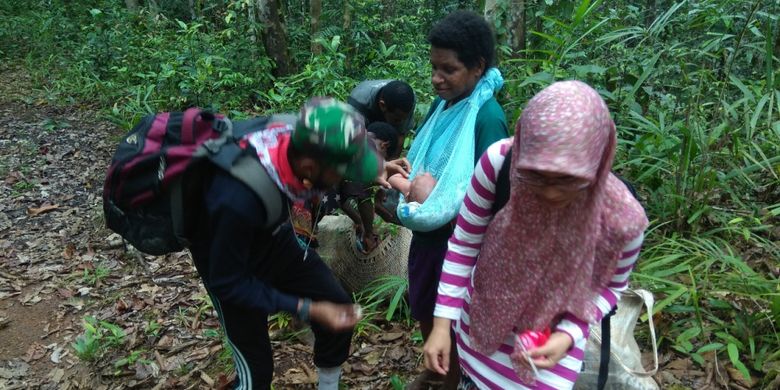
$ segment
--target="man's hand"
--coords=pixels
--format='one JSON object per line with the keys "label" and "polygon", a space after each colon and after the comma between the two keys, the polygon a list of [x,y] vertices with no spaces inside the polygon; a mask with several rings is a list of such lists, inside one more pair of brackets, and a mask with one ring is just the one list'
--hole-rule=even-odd
{"label": "man's hand", "polygon": [[353,328],[360,319],[360,315],[355,305],[347,304],[336,304],[331,302],[321,301],[319,302],[312,302],[310,308],[309,317],[312,321],[316,322],[333,331],[345,331]]}
{"label": "man's hand", "polygon": [[[557,331],[552,333],[546,343],[540,347],[529,349],[528,354],[538,369],[549,369],[555,366],[567,353],[573,344],[573,339],[566,333]],[[519,363],[525,366],[530,370],[530,366],[526,359],[519,359]]]}
{"label": "man's hand", "polygon": [[434,326],[424,346],[424,363],[426,368],[442,375],[446,375],[449,369],[449,365],[450,351],[452,347],[450,335],[450,328],[451,320],[437,317],[434,320]]}
{"label": "man's hand", "polygon": [[386,188],[391,188],[390,184],[387,182],[387,178],[395,174],[401,174],[404,178],[408,178],[411,171],[411,165],[406,158],[401,158],[385,162],[384,166],[384,170],[377,179],[377,183]]}

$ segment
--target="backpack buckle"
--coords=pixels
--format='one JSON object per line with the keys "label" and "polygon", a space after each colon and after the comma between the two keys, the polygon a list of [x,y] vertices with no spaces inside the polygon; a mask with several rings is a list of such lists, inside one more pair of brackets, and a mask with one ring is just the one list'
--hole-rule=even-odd
{"label": "backpack buckle", "polygon": [[204,142],[202,146],[209,154],[214,155],[219,153],[226,141],[222,138],[218,138],[216,139],[211,139]]}
{"label": "backpack buckle", "polygon": [[215,131],[221,134],[232,134],[232,123],[229,119],[225,118],[218,118],[214,120],[212,127]]}

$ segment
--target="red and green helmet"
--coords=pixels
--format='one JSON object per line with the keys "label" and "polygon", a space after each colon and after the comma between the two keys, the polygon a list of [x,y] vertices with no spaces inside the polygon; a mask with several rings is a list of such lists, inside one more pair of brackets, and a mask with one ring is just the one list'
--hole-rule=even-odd
{"label": "red and green helmet", "polygon": [[292,136],[292,144],[299,149],[315,148],[321,151],[323,162],[333,167],[348,180],[366,183],[373,182],[380,173],[383,166],[383,160],[376,150],[373,142],[369,142],[363,117],[350,105],[328,97],[311,98],[303,105]]}

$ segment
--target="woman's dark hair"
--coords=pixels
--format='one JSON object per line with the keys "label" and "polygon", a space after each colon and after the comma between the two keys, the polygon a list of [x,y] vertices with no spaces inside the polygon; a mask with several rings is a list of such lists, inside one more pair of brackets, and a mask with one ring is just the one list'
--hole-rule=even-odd
{"label": "woman's dark hair", "polygon": [[394,156],[397,150],[398,144],[398,136],[399,134],[395,127],[385,122],[372,122],[367,128],[367,132],[373,133],[376,138],[382,141],[388,142],[387,155],[390,156]]}
{"label": "woman's dark hair", "polygon": [[455,11],[434,25],[428,35],[428,42],[434,47],[456,51],[458,59],[468,68],[472,69],[478,66],[481,58],[485,60],[485,69],[495,66],[496,57],[495,38],[492,30],[483,17],[471,11]]}

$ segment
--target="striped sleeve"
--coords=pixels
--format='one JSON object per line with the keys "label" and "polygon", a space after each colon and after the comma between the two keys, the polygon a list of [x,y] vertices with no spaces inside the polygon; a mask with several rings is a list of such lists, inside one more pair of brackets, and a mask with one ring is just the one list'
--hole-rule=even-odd
{"label": "striped sleeve", "polygon": [[[599,296],[595,298],[595,305],[597,308],[596,322],[600,322],[604,315],[608,313],[616,306],[622,291],[627,290],[629,276],[633,269],[639,254],[645,234],[640,235],[628,243],[624,248],[622,252],[613,276],[608,285]],[[571,336],[575,344],[580,340],[588,337],[589,333],[589,324],[568,312],[556,326],[556,330],[565,332]]]}
{"label": "striped sleeve", "polygon": [[463,304],[486,229],[493,216],[491,210],[495,196],[495,186],[497,177],[506,155],[511,145],[512,139],[508,138],[491,145],[481,157],[476,166],[457,219],[457,223],[453,234],[448,243],[448,249],[443,263],[434,316],[455,320],[459,318]]}

